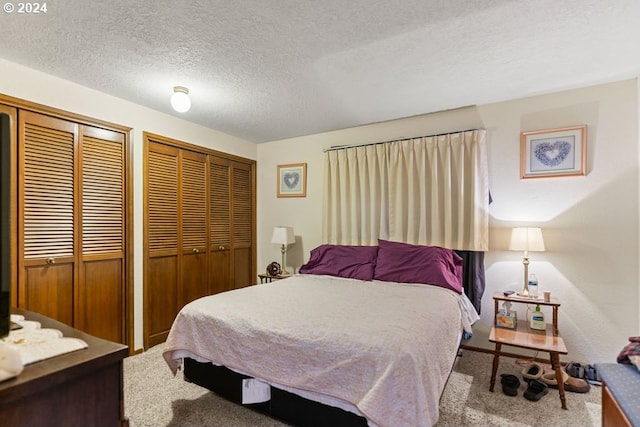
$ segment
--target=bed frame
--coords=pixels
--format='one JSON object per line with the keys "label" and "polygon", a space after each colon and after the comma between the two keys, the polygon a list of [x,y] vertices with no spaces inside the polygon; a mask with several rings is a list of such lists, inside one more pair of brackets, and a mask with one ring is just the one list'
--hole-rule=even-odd
{"label": "bed frame", "polygon": [[325,405],[299,396],[271,386],[271,398],[268,402],[253,404],[242,404],[242,381],[251,377],[237,373],[223,366],[217,366],[210,363],[201,363],[189,358],[184,358],[184,378],[188,381],[204,387],[233,402],[277,419],[289,424],[299,426],[365,427],[369,424],[365,418],[339,408]]}

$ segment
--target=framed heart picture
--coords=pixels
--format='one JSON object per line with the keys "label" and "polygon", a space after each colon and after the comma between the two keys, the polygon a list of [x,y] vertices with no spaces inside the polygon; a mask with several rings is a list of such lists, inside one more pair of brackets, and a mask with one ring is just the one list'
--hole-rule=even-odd
{"label": "framed heart picture", "polygon": [[298,163],[296,164],[292,164],[278,165],[277,182],[277,197],[306,197],[306,163]]}
{"label": "framed heart picture", "polygon": [[521,133],[521,179],[532,178],[574,176],[586,175],[586,145],[587,125],[526,132]]}

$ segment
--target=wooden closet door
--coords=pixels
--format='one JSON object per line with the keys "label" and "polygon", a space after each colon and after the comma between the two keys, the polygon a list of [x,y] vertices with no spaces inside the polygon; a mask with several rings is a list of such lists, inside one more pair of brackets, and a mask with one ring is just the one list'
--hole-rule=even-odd
{"label": "wooden closet door", "polygon": [[232,187],[231,191],[232,197],[232,231],[233,243],[232,258],[234,287],[238,288],[247,286],[255,283],[256,275],[253,270],[254,260],[253,234],[254,224],[254,194],[252,170],[251,165],[237,162],[232,162]]}
{"label": "wooden closet door", "polygon": [[124,299],[125,277],[125,188],[124,184],[125,168],[124,135],[117,132],[86,126],[80,126],[81,175],[81,230],[82,244],[78,288],[78,327],[85,332],[116,342],[125,343],[124,321],[125,317]]}
{"label": "wooden closet door", "polygon": [[77,280],[77,271],[75,262],[77,234],[76,222],[77,206],[74,196],[76,192],[77,148],[78,125],[67,121],[25,111],[19,111],[18,140],[19,147],[18,218],[23,219],[18,232],[18,307],[35,311],[74,327],[74,286]]}
{"label": "wooden closet door", "polygon": [[180,186],[181,214],[181,240],[182,244],[181,265],[181,292],[182,298],[180,307],[198,298],[209,294],[208,275],[208,252],[207,241],[208,229],[207,212],[208,208],[207,175],[207,156],[203,154],[182,150],[180,166],[181,174]]}
{"label": "wooden closet door", "polygon": [[145,211],[147,215],[147,240],[148,244],[146,257],[147,265],[145,266],[147,278],[145,289],[145,347],[147,348],[165,341],[173,321],[178,311],[178,298],[177,285],[178,281],[179,215],[178,209],[179,181],[178,167],[179,163],[179,149],[161,144],[149,142],[147,162],[146,202]]}
{"label": "wooden closet door", "polygon": [[231,264],[231,194],[230,190],[231,176],[231,169],[229,160],[209,155],[210,220],[210,292],[214,294],[232,289]]}

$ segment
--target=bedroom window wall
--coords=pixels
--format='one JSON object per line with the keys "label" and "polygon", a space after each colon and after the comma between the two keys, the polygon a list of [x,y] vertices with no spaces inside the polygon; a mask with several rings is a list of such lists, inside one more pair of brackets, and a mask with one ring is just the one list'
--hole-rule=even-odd
{"label": "bedroom window wall", "polygon": [[417,244],[433,245],[462,250],[483,251],[488,250],[488,213],[489,197],[487,156],[484,129],[331,150],[325,152],[325,175],[323,241],[330,244],[375,245],[378,238]]}

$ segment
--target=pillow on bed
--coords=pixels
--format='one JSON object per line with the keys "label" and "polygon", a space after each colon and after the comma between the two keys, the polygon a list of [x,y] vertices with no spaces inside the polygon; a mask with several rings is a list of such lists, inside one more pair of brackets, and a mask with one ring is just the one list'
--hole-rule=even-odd
{"label": "pillow on bed", "polygon": [[462,294],[462,258],[450,249],[434,246],[426,246],[379,240],[379,247],[374,276],[375,280],[409,283],[417,283],[428,284],[450,289]]}
{"label": "pillow on bed", "polygon": [[371,281],[373,279],[375,263],[378,250],[378,246],[354,246],[332,245],[320,245],[311,251],[310,258],[308,262],[299,269],[299,273],[322,275],[327,275]]}

